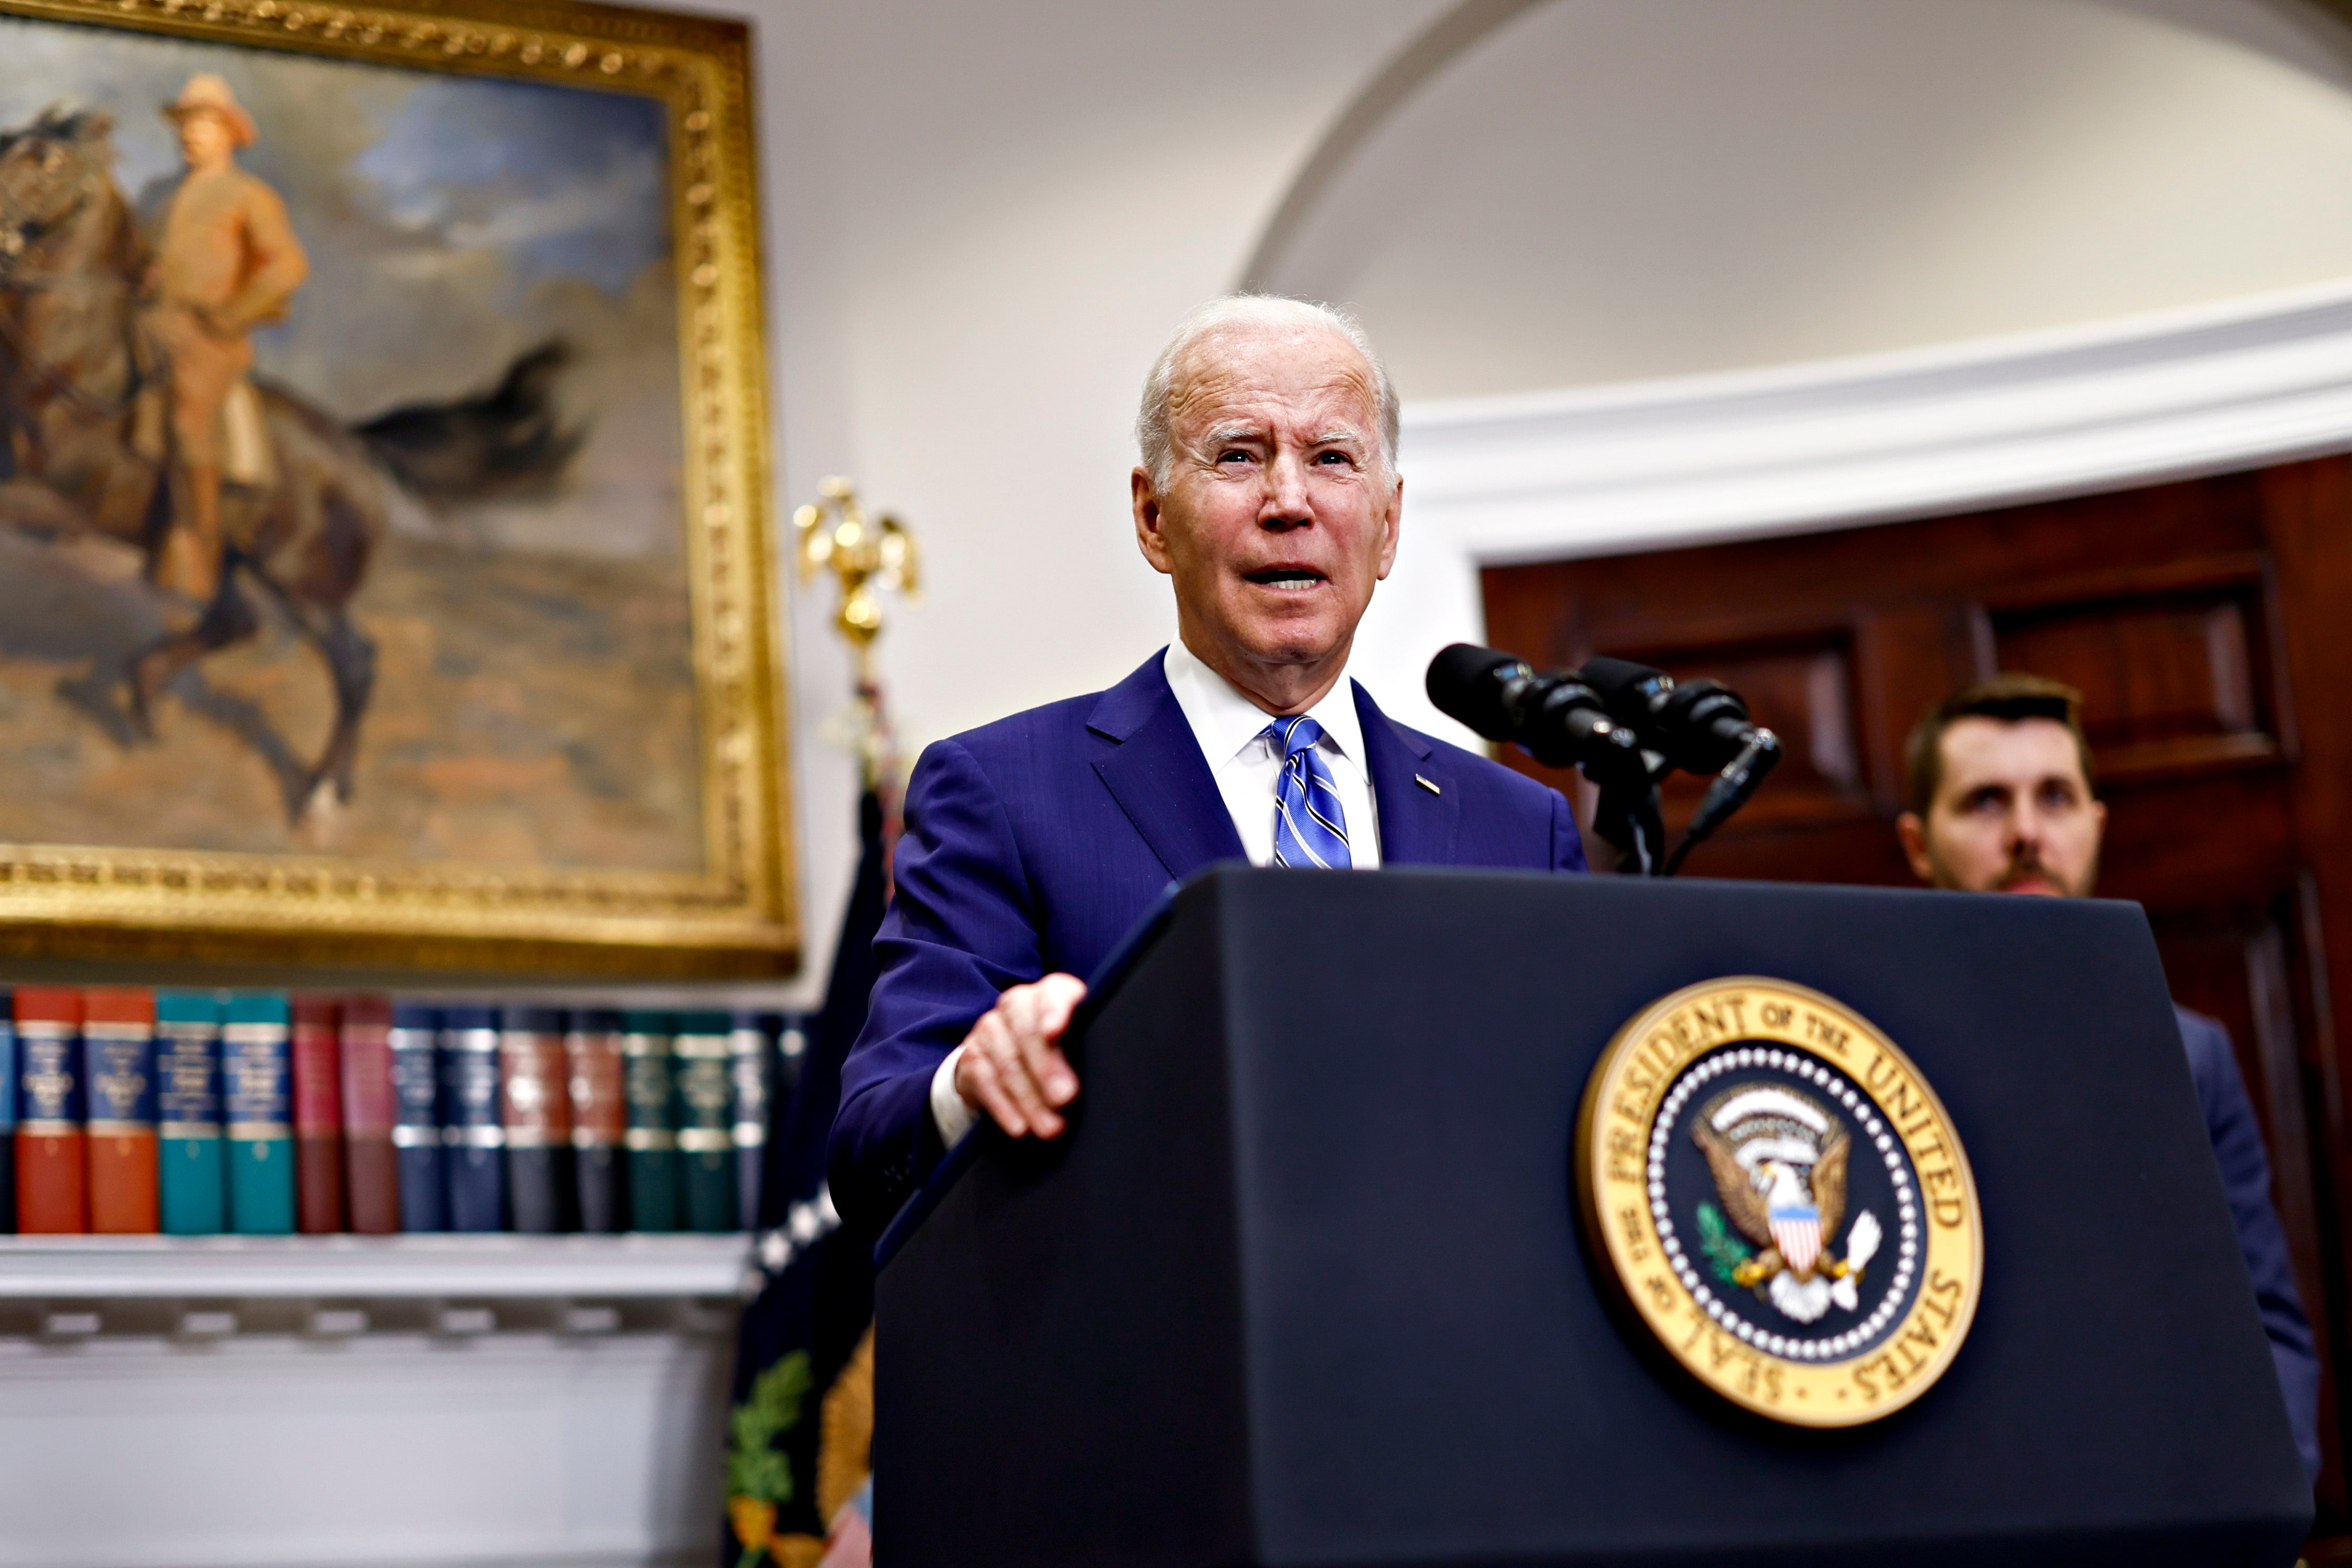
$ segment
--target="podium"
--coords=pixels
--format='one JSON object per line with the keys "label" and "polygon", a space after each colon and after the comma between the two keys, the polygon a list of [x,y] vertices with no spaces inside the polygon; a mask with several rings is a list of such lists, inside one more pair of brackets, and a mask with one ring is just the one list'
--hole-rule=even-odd
{"label": "podium", "polygon": [[[876,1533],[878,1568],[1470,1568],[1608,1564],[2292,1564],[2312,1510],[2145,917],[2135,904],[1870,889],[1391,869],[1370,875],[1223,868],[1188,882],[1101,977],[1072,1037],[1084,1089],[1066,1135],[1050,1146],[977,1133],[892,1227],[877,1287]],[[1576,1123],[1589,1078],[1622,1025],[1680,987],[1730,975],[1767,976],[1832,996],[1885,1032],[1932,1085],[1964,1147],[1982,1213],[1982,1288],[1966,1339],[1935,1385],[1885,1418],[1830,1431],[1791,1426],[1738,1409],[1660,1357],[1654,1337],[1623,1310],[1577,1210]]]}

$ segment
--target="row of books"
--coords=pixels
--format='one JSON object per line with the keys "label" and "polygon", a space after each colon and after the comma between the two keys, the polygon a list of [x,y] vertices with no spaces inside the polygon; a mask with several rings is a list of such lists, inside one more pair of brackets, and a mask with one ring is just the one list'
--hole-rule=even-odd
{"label": "row of books", "polygon": [[401,1232],[730,1232],[756,1225],[770,1111],[798,1066],[802,1020],[782,1014],[580,1010],[249,992],[22,986],[0,998],[0,1218],[25,1234],[390,1234]]}

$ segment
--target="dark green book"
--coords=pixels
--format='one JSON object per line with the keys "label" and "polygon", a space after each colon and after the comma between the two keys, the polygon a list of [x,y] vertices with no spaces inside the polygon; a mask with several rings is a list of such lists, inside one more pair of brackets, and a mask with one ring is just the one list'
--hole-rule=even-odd
{"label": "dark green book", "polygon": [[732,1016],[725,1012],[690,1012],[678,1016],[672,1044],[676,1082],[678,1163],[681,1169],[685,1228],[698,1232],[723,1233],[737,1229],[739,1203],[732,1127],[734,1108]]}
{"label": "dark green book", "polygon": [[667,1013],[632,1011],[623,1014],[622,1047],[628,1121],[625,1136],[627,1159],[630,1229],[642,1232],[671,1232],[681,1228],[682,1213],[675,1114],[676,1086],[672,1046],[673,1019]]}

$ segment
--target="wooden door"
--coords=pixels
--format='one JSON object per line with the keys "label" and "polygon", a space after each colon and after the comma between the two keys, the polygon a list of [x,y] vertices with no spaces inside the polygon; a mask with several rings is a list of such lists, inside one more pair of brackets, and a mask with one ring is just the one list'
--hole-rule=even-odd
{"label": "wooden door", "polygon": [[[1972,514],[1739,543],[1486,570],[1483,584],[1490,641],[1544,666],[1574,664],[1599,651],[1727,681],[1788,743],[1786,758],[1746,813],[1690,858],[1689,875],[1895,884],[1912,881],[1895,838],[1905,738],[1921,712],[1955,687],[2000,670],[2032,670],[2081,689],[2101,794],[2111,808],[2099,891],[2146,904],[2178,999],[2228,1024],[2272,1152],[2277,1201],[2327,1373],[2321,1415],[2326,1458],[2313,1561],[2352,1562],[2343,1422],[2334,1374],[2347,1350],[2342,1224],[2352,1197],[2341,1086],[2344,1055],[2328,998],[2352,995],[2352,458],[2335,458],[2252,472]],[[1678,833],[1702,786],[1682,778],[1668,792],[1669,826]],[[1513,750],[1515,766],[1561,782]]]}

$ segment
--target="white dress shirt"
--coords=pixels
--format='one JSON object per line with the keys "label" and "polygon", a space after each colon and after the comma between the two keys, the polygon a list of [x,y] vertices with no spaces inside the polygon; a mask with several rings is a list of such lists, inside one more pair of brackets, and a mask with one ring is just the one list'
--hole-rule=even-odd
{"label": "white dress shirt", "polygon": [[[1272,864],[1276,792],[1283,759],[1279,744],[1265,731],[1276,720],[1177,640],[1167,648],[1162,668],[1200,746],[1252,865]],[[1324,731],[1316,747],[1330,772],[1342,810],[1352,867],[1370,869],[1380,865],[1379,834],[1352,683],[1344,672],[1329,692],[1307,712]]]}
{"label": "white dress shirt", "polygon": [[[1275,719],[1194,655],[1179,638],[1169,645],[1162,664],[1167,679],[1207,763],[1250,863],[1263,867],[1273,861],[1276,797],[1283,760],[1279,743],[1265,732]],[[1317,747],[1332,777],[1341,808],[1352,867],[1370,869],[1380,865],[1379,826],[1352,682],[1344,670],[1328,693],[1307,712],[1324,731]],[[936,1070],[929,1094],[930,1108],[944,1144],[952,1147],[971,1126],[978,1114],[954,1088],[954,1072],[964,1047],[958,1046]]]}

